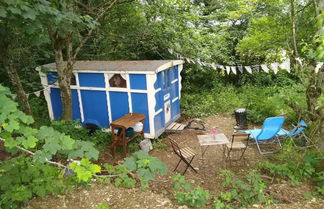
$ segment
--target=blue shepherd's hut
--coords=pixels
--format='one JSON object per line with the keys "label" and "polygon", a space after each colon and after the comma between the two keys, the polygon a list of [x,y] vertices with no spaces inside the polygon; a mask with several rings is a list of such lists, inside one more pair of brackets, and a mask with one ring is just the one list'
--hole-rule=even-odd
{"label": "blue shepherd's hut", "polygon": [[[76,61],[71,81],[72,101],[72,109],[73,119],[80,119],[81,122],[91,121],[99,125],[103,128],[109,128],[111,122],[119,118],[128,113],[142,113],[146,115],[144,126],[145,137],[152,138],[158,137],[165,129],[170,124],[180,117],[181,76],[180,75],[184,62],[181,60],[148,60],[144,61]],[[62,110],[60,92],[57,82],[57,75],[55,63],[43,65],[49,70],[46,74],[39,69],[42,84],[45,89],[44,93],[48,105],[49,115],[52,120],[61,118],[62,114]]]}

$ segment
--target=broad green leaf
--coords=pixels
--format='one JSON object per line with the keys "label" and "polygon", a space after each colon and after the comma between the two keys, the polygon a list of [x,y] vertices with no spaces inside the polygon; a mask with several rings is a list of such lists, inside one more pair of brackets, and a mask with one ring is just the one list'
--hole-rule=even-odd
{"label": "broad green leaf", "polygon": [[128,169],[128,170],[133,171],[137,169],[137,166],[136,161],[134,157],[129,157],[125,158],[124,166]]}
{"label": "broad green leaf", "polygon": [[141,168],[136,171],[138,172],[136,172],[139,177],[144,179],[146,180],[150,180],[154,179],[154,174],[148,169]]}
{"label": "broad green leaf", "polygon": [[13,139],[10,137],[11,138],[6,138],[5,141],[4,146],[10,148],[12,148],[18,145],[18,142]]}

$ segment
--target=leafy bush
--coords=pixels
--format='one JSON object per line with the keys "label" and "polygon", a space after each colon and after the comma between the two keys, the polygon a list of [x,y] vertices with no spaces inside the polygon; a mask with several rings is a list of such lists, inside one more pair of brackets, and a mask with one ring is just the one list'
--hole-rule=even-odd
{"label": "leafy bush", "polygon": [[324,185],[323,176],[323,172],[316,172],[316,166],[320,159],[324,157],[318,153],[309,151],[297,151],[293,149],[289,149],[291,150],[286,150],[280,154],[275,157],[275,162],[266,161],[260,162],[260,167],[263,172],[269,175],[274,176],[281,178],[285,180],[290,180],[292,185],[297,185],[301,182],[307,179],[318,181],[320,187]]}
{"label": "leafy bush", "polygon": [[61,171],[53,166],[32,161],[32,158],[24,156],[19,156],[21,157],[14,158],[4,162],[0,162],[0,200],[0,208],[18,208],[24,203],[25,203],[33,197],[38,196],[43,197],[48,194],[59,194],[64,192],[67,188],[67,184],[66,184]]}
{"label": "leafy bush", "polygon": [[293,122],[297,121],[298,117],[297,113],[289,105],[298,106],[305,110],[306,106],[305,89],[300,85],[295,85],[283,87],[266,87],[264,88],[252,86],[247,86],[235,88],[234,86],[229,85],[227,86],[221,86],[210,91],[205,91],[197,93],[187,92],[189,93],[184,92],[181,103],[183,113],[190,117],[195,117],[206,116],[214,114],[226,112],[229,113],[233,113],[236,108],[246,108],[248,111],[248,118],[251,122],[256,123],[263,122],[265,118],[280,115],[284,115],[288,121]]}
{"label": "leafy bush", "polygon": [[71,138],[76,139],[83,141],[89,141],[95,144],[96,146],[99,150],[103,150],[107,145],[111,143],[111,133],[103,132],[99,130],[95,131],[93,135],[89,136],[89,130],[84,128],[77,128],[80,127],[80,123],[78,120],[72,121],[66,121],[60,120],[62,121],[52,121],[51,126],[56,130],[71,136]]}
{"label": "leafy bush", "polygon": [[134,154],[130,157],[125,158],[125,161],[124,166],[130,171],[135,171],[141,182],[142,189],[143,188],[147,188],[149,185],[149,181],[153,179],[154,179],[155,173],[157,173],[161,175],[165,175],[167,172],[167,166],[157,158],[155,157],[150,156],[147,152],[143,151],[139,151],[134,153],[132,153]]}
{"label": "leafy bush", "polygon": [[160,139],[155,139],[152,144],[153,148],[154,149],[158,149],[167,150],[167,145]]}
{"label": "leafy bush", "polygon": [[191,207],[198,208],[206,204],[206,202],[210,199],[210,195],[208,191],[204,190],[200,187],[199,186],[194,189],[191,189],[191,185],[185,180],[185,177],[179,174],[177,174],[171,177],[174,182],[173,187],[176,191],[174,195],[175,198],[179,204],[183,204]]}
{"label": "leafy bush", "polygon": [[256,203],[263,204],[269,204],[273,202],[272,198],[265,194],[266,184],[262,180],[260,176],[255,171],[251,171],[246,177],[246,182],[243,181],[235,177],[232,172],[228,170],[225,170],[220,174],[225,177],[224,179],[223,186],[229,191],[223,192],[216,198],[215,197],[214,206],[217,209],[226,208],[241,207],[245,207],[243,208],[249,207]]}
{"label": "leafy bush", "polygon": [[128,188],[132,188],[135,186],[136,182],[137,181],[128,176],[129,170],[123,165],[119,165],[113,166],[108,164],[104,164],[103,166],[109,174],[114,175],[118,175],[118,177],[113,180],[116,187],[122,186]]}

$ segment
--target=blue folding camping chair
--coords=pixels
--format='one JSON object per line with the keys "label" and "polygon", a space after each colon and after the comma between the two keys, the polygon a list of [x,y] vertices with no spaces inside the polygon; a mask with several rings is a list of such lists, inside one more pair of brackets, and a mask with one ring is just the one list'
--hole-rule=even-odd
{"label": "blue folding camping chair", "polygon": [[[280,130],[277,134],[279,137],[283,137],[287,138],[290,137],[291,139],[295,138],[299,136],[301,136],[305,138],[306,142],[308,142],[307,137],[304,132],[305,128],[308,126],[306,122],[303,120],[302,120],[295,126],[293,125],[294,128],[293,129],[289,131],[282,128]],[[293,139],[292,141],[294,142]]]}
{"label": "blue folding camping chair", "polygon": [[268,117],[270,118],[266,118],[261,129],[246,130],[242,130],[242,132],[248,133],[250,134],[250,138],[254,139],[260,154],[268,154],[273,153],[273,151],[269,152],[265,152],[261,151],[260,144],[269,144],[270,141],[274,142],[278,142],[281,148],[281,144],[277,134],[281,129],[285,119],[284,117]]}

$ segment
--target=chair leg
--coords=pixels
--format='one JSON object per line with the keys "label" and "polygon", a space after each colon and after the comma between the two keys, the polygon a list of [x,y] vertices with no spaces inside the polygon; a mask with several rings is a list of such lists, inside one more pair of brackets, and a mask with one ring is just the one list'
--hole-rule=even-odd
{"label": "chair leg", "polygon": [[282,146],[279,138],[277,137],[279,136],[275,136],[275,138],[276,138],[278,142],[280,147],[282,148]]}
{"label": "chair leg", "polygon": [[183,159],[183,160],[187,165],[182,175],[184,175],[189,167],[195,171],[197,173],[196,169],[191,166],[191,162],[192,162],[195,156],[193,156],[189,162],[185,159]]}
{"label": "chair leg", "polygon": [[177,171],[175,170],[177,169],[179,165],[182,160],[181,157],[175,168],[173,171]]}

